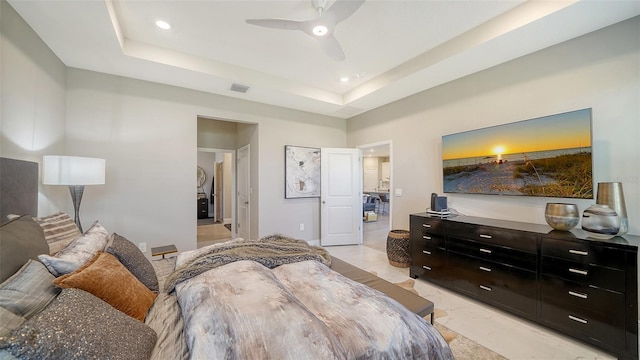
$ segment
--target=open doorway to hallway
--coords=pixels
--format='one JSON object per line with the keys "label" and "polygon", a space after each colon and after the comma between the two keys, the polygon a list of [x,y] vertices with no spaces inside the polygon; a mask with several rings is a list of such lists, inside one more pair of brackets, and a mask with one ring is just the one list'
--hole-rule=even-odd
{"label": "open doorway to hallway", "polygon": [[235,156],[235,150],[203,148],[198,148],[197,160],[198,170],[198,199],[197,248],[228,240],[233,238],[232,223],[233,184],[235,183],[235,174],[233,167]]}
{"label": "open doorway to hallway", "polygon": [[363,194],[363,245],[377,250],[382,252],[386,252],[386,239],[391,226],[391,218],[392,206],[390,192],[392,188],[392,144],[391,140],[374,143],[361,145],[356,147],[362,150]]}

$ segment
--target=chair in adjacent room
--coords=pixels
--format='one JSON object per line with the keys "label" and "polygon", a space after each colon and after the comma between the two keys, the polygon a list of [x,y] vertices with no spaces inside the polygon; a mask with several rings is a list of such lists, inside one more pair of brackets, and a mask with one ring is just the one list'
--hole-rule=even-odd
{"label": "chair in adjacent room", "polygon": [[387,211],[388,213],[389,199],[387,194],[379,194],[380,204],[380,211],[383,215],[385,213],[385,209],[386,209],[386,213]]}

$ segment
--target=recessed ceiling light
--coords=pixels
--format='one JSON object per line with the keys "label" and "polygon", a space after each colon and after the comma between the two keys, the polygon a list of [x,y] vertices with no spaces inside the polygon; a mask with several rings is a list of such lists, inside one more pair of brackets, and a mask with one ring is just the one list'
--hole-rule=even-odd
{"label": "recessed ceiling light", "polygon": [[328,29],[326,26],[322,25],[316,25],[312,30],[313,34],[320,37],[325,35],[328,33]]}
{"label": "recessed ceiling light", "polygon": [[350,78],[348,77],[341,77],[340,80],[341,82],[346,83],[344,82],[349,82]]}
{"label": "recessed ceiling light", "polygon": [[157,24],[155,25],[161,29],[166,30],[172,29],[171,28],[171,24],[163,20],[157,20],[155,24]]}

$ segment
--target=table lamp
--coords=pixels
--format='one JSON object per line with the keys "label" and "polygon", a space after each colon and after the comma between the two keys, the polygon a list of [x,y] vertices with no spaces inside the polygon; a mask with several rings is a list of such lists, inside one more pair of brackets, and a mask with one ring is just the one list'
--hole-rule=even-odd
{"label": "table lamp", "polygon": [[105,184],[105,159],[83,157],[67,156],[43,156],[43,184],[48,185],[68,185],[74,206],[75,214],[75,222],[81,232],[83,232],[80,221],[79,214],[79,209],[85,185],[98,185]]}

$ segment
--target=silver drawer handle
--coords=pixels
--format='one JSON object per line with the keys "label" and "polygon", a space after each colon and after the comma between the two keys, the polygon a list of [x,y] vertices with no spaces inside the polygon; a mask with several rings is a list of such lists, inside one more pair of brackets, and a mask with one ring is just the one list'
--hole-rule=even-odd
{"label": "silver drawer handle", "polygon": [[427,240],[431,240],[431,237],[429,236],[423,236],[423,239]]}
{"label": "silver drawer handle", "polygon": [[587,251],[583,251],[571,249],[570,248],[569,253],[578,255],[587,256],[588,254],[588,252]]}
{"label": "silver drawer handle", "polygon": [[480,266],[479,269],[487,272],[491,272],[492,271],[491,269],[486,267]]}
{"label": "silver drawer handle", "polygon": [[431,267],[425,266],[422,267],[425,269],[431,271],[432,270]]}
{"label": "silver drawer handle", "polygon": [[587,294],[579,293],[571,291],[568,292],[568,293],[573,296],[578,297],[583,299],[587,299],[588,297],[588,295]]}
{"label": "silver drawer handle", "polygon": [[488,249],[480,248],[479,250],[484,253],[491,254],[492,252],[492,250]]}
{"label": "silver drawer handle", "polygon": [[480,288],[486,291],[492,291],[492,289],[491,288],[486,286],[480,285]]}
{"label": "silver drawer handle", "polygon": [[481,238],[492,239],[492,236],[490,235],[481,234],[479,235]]}
{"label": "silver drawer handle", "polygon": [[429,255],[431,255],[431,252],[424,250],[423,249],[423,253]]}
{"label": "silver drawer handle", "polygon": [[577,317],[570,315],[569,314],[568,318],[574,321],[579,322],[583,324],[587,324],[588,322],[587,320]]}
{"label": "silver drawer handle", "polygon": [[427,224],[422,224],[422,226],[427,228],[431,228],[431,225]]}
{"label": "silver drawer handle", "polygon": [[587,270],[583,270],[571,268],[569,268],[569,272],[575,273],[581,275],[587,275],[588,273],[588,271]]}

